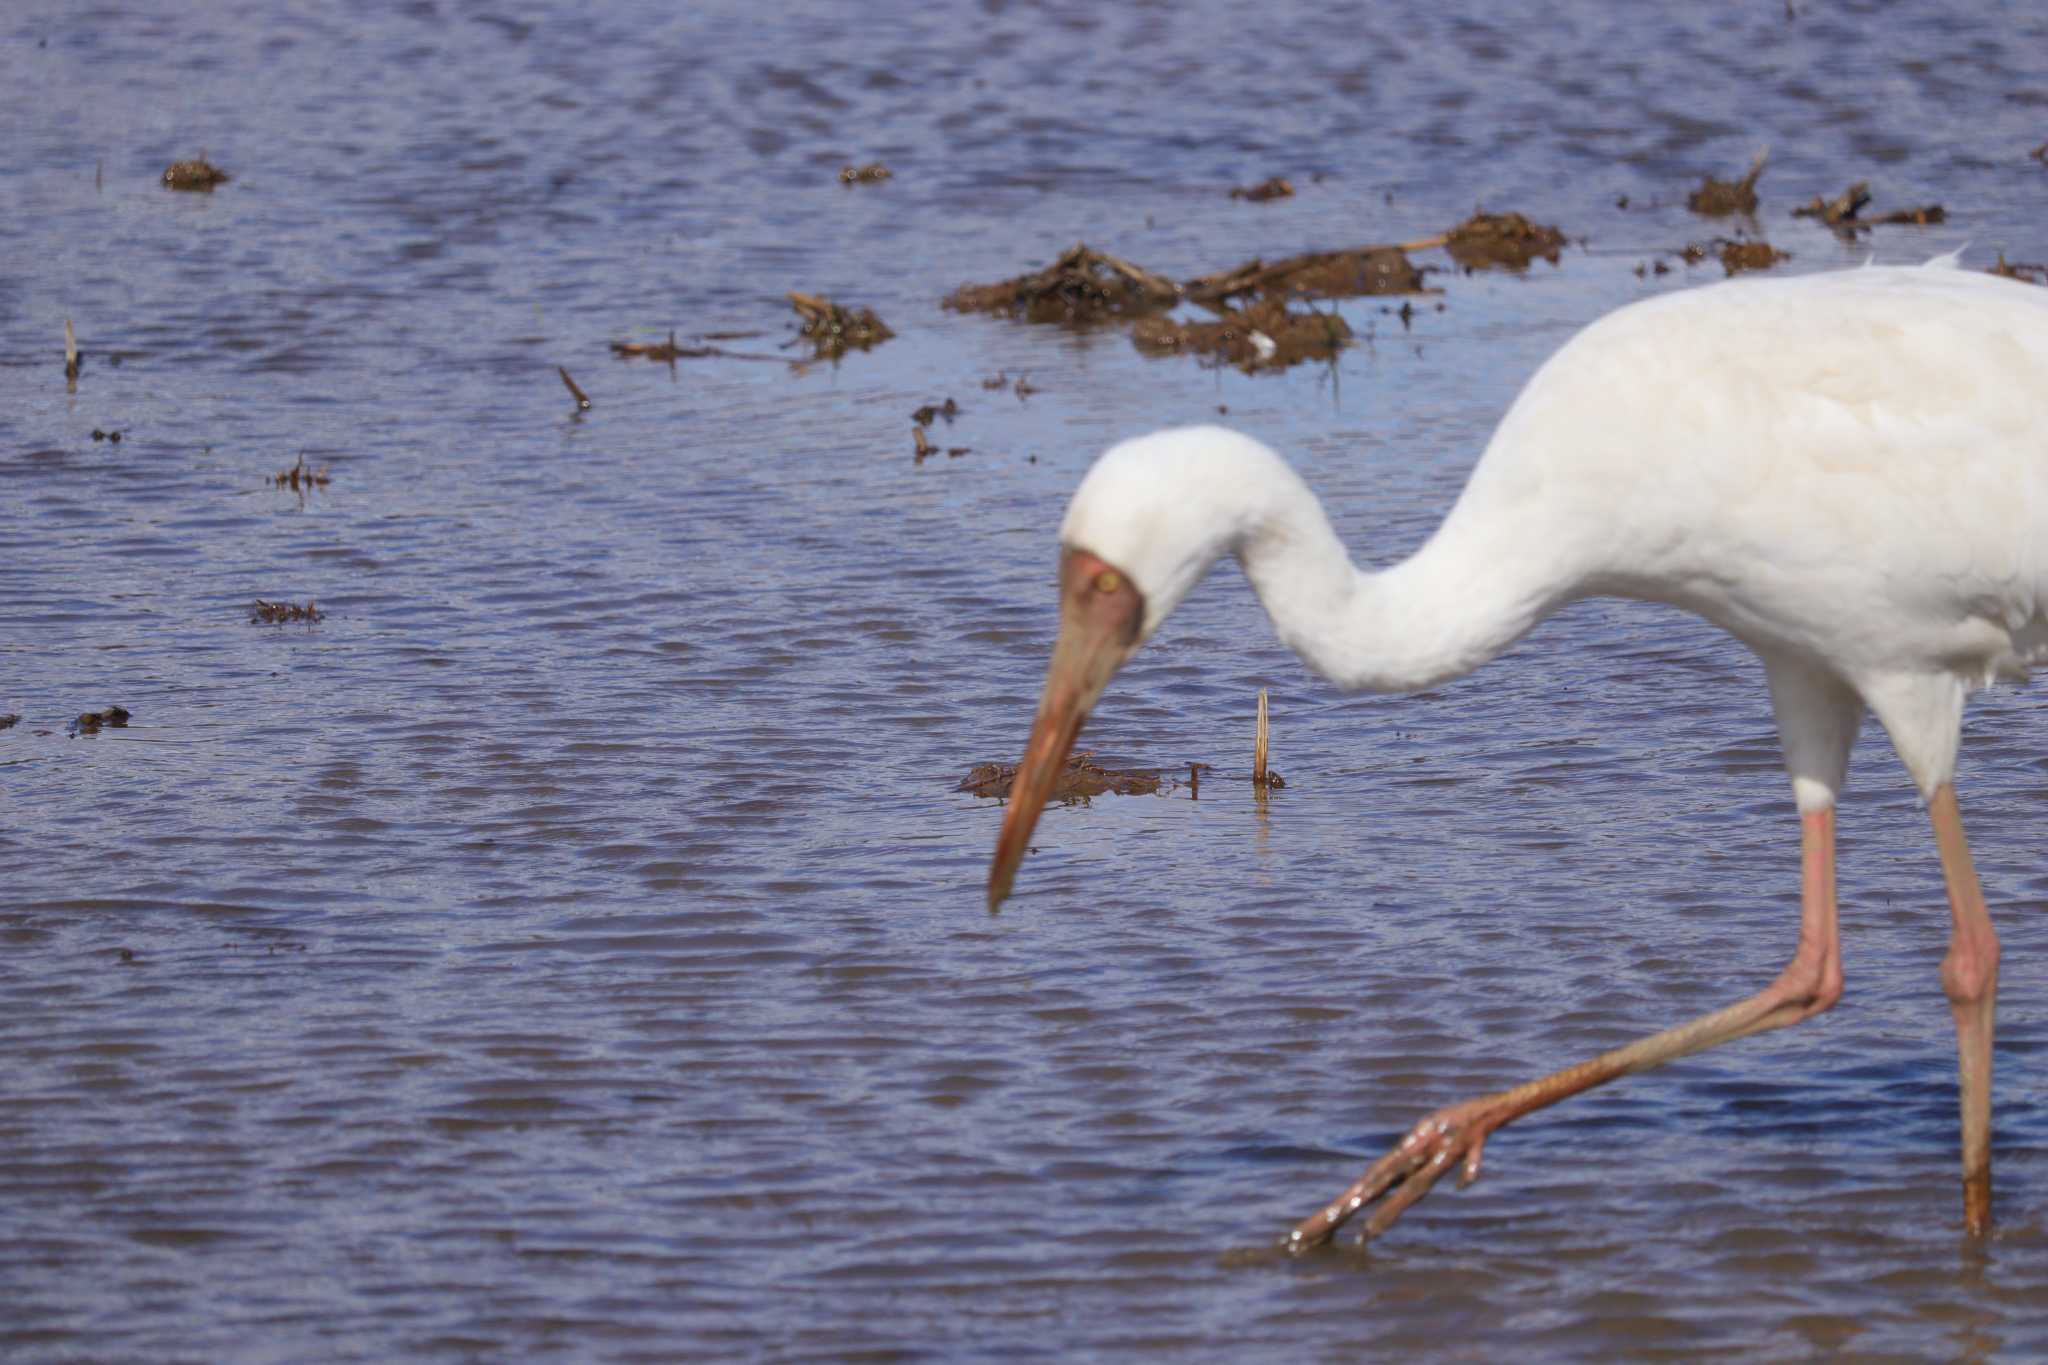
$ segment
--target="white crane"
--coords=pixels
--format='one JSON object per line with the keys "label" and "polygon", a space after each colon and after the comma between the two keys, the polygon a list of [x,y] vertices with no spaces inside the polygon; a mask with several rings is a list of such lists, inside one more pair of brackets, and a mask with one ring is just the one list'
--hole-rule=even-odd
{"label": "white crane", "polygon": [[1926,266],[1737,280],[1631,304],[1586,327],[1540,368],[1508,411],[1451,512],[1419,552],[1382,572],[1355,567],[1315,497],[1285,462],[1258,441],[1211,426],[1163,431],[1116,445],[1098,460],[1075,493],[1061,531],[1060,625],[1040,706],[989,872],[990,908],[1004,900],[1051,786],[1093,704],[1116,671],[1225,553],[1237,557],[1282,639],[1315,670],[1345,689],[1415,691],[1476,669],[1569,600],[1604,594],[1676,604],[1725,628],[1762,658],[1802,829],[1802,909],[1796,951],[1776,980],[1745,1000],[1520,1086],[1439,1109],[1288,1239],[1297,1250],[1327,1241],[1346,1219],[1373,1203],[1364,1236],[1380,1234],[1454,1165],[1474,1179],[1488,1134],[1523,1115],[1605,1081],[1828,1010],[1842,993],[1834,871],[1835,806],[1864,708],[1877,714],[1929,809],[1952,915],[1952,937],[1940,970],[1959,1045],[1964,1226],[1975,1237],[1990,1230],[1990,1085],[1998,947],[1960,821],[1953,780],[1965,695],[2048,657],[2048,291],[1956,267],[1950,258]]}

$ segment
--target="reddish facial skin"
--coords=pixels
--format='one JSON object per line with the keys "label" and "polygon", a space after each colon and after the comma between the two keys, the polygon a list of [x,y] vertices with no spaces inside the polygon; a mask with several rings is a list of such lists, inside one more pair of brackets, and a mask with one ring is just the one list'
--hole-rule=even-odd
{"label": "reddish facial skin", "polygon": [[1095,700],[1136,646],[1144,617],[1144,598],[1124,573],[1088,551],[1068,549],[1061,565],[1061,622],[1037,716],[1014,783],[988,880],[988,908],[995,911],[1008,894],[1035,824]]}

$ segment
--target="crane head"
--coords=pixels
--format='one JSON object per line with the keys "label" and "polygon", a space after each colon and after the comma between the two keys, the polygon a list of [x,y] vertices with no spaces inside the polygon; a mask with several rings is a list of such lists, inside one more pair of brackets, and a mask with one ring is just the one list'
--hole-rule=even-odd
{"label": "crane head", "polygon": [[1060,578],[1060,624],[1040,703],[1023,760],[1016,773],[988,881],[988,906],[995,911],[1007,895],[1031,834],[1093,704],[1143,639],[1146,599],[1126,573],[1091,552],[1069,546],[1063,554]]}

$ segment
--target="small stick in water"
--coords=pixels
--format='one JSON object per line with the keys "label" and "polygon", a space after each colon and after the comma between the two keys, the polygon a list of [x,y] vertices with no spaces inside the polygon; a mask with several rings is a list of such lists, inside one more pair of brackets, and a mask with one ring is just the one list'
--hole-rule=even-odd
{"label": "small stick in water", "polygon": [[1253,774],[1253,783],[1263,790],[1267,784],[1267,766],[1269,739],[1268,708],[1268,690],[1262,687],[1258,693]]}
{"label": "small stick in water", "polygon": [[580,410],[589,410],[592,406],[591,400],[577,385],[563,366],[558,366],[558,373],[568,390],[576,400]]}
{"label": "small stick in water", "polygon": [[72,321],[67,317],[64,324],[65,350],[65,375],[68,381],[75,381],[80,373],[80,356],[77,345]]}

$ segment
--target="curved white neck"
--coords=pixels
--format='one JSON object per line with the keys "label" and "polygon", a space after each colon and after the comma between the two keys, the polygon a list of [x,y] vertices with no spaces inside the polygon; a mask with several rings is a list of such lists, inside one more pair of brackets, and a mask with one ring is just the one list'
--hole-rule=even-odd
{"label": "curved white neck", "polygon": [[1347,690],[1414,691],[1463,675],[1503,651],[1573,593],[1573,579],[1544,548],[1514,533],[1516,528],[1461,501],[1427,543],[1412,556],[1380,572],[1355,567],[1313,494],[1296,481],[1274,490],[1263,516],[1237,541],[1236,553],[1281,638],[1314,670]]}

